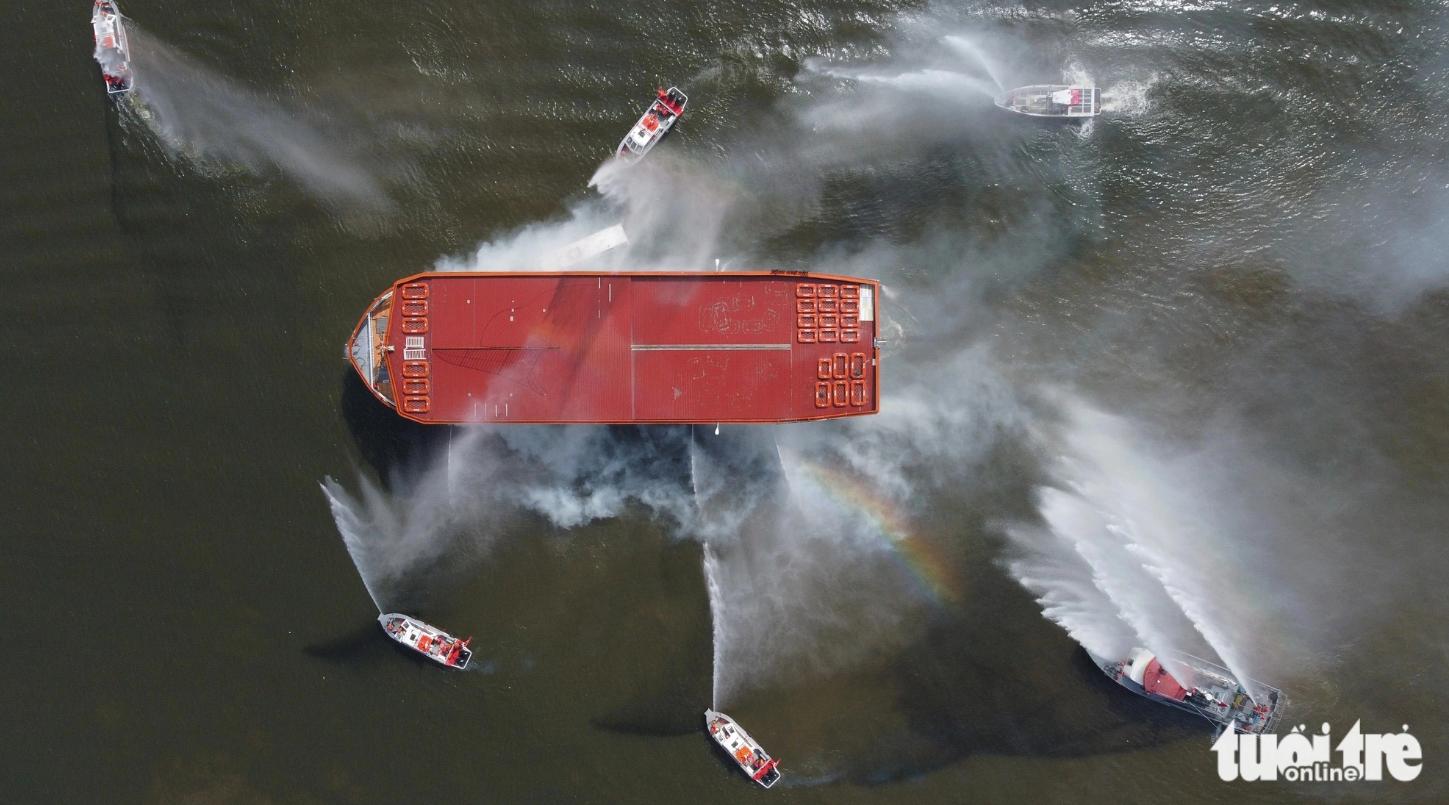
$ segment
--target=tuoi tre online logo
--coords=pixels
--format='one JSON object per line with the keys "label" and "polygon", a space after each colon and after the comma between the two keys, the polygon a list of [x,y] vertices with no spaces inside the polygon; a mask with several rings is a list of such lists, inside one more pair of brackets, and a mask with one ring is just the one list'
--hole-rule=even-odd
{"label": "tuoi tre online logo", "polygon": [[1408,733],[1408,724],[1402,733],[1375,734],[1360,732],[1360,722],[1356,722],[1334,749],[1339,755],[1339,763],[1334,766],[1330,748],[1330,724],[1322,724],[1322,734],[1309,737],[1301,724],[1280,739],[1277,735],[1239,734],[1228,728],[1213,744],[1212,751],[1217,753],[1219,777],[1225,781],[1241,780],[1250,781],[1283,779],[1290,782],[1309,781],[1382,781],[1386,770],[1395,781],[1412,781],[1422,772],[1422,751],[1418,740]]}

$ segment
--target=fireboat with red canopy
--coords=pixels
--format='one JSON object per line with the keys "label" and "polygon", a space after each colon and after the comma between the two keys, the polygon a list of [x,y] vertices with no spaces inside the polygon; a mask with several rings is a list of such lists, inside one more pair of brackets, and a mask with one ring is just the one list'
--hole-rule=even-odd
{"label": "fireboat with red canopy", "polygon": [[751,779],[766,788],[772,787],[782,777],[777,767],[779,761],[770,757],[756,741],[729,717],[724,714],[708,709],[704,715],[709,735]]}
{"label": "fireboat with red canopy", "polygon": [[467,273],[423,273],[400,280],[374,301],[355,330],[346,351],[353,366],[377,398],[408,419],[425,424],[522,423],[642,424],[777,423],[874,414],[879,411],[878,281],[801,272]]}
{"label": "fireboat with red canopy", "polygon": [[388,636],[396,642],[421,654],[429,659],[446,667],[462,670],[466,668],[473,653],[467,648],[472,639],[461,640],[417,619],[397,613],[379,615],[379,622]]}
{"label": "fireboat with red canopy", "polygon": [[1236,732],[1256,734],[1273,733],[1288,703],[1282,692],[1255,680],[1247,680],[1253,687],[1252,692],[1226,668],[1194,656],[1176,653],[1160,657],[1145,649],[1135,647],[1125,660],[1111,661],[1092,655],[1093,660],[1112,679],[1124,687],[1151,700],[1166,704],[1200,715],[1214,723],[1219,731],[1230,728]]}
{"label": "fireboat with red canopy", "polygon": [[636,162],[648,153],[672,128],[684,111],[688,97],[676,87],[671,87],[667,90],[661,88],[656,91],[657,96],[620,144],[617,155],[627,163]]}

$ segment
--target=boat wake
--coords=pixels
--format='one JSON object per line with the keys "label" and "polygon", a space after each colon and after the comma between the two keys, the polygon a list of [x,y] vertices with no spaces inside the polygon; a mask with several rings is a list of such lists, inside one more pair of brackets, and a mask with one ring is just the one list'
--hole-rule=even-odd
{"label": "boat wake", "polygon": [[127,21],[136,78],[134,90],[143,104],[143,118],[170,151],[202,169],[239,168],[261,175],[272,169],[286,174],[324,202],[376,213],[390,211],[394,206],[375,175],[361,161],[340,151],[335,137],[276,102],[242,86],[147,33],[131,21]]}
{"label": "boat wake", "polygon": [[1109,84],[1103,88],[1102,97],[1103,101],[1102,108],[1103,112],[1128,117],[1139,117],[1147,113],[1150,109],[1149,93],[1155,81],[1155,77],[1145,81],[1123,80]]}

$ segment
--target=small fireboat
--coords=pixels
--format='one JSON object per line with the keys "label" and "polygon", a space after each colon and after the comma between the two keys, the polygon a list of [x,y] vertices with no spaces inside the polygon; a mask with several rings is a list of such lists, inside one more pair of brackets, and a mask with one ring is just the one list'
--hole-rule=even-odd
{"label": "small fireboat", "polygon": [[656,90],[657,96],[636,124],[621,142],[616,156],[628,163],[633,163],[645,156],[671,129],[683,112],[688,100],[686,95],[675,86],[665,90],[661,88]]}
{"label": "small fireboat", "polygon": [[473,654],[467,647],[472,639],[461,640],[417,619],[401,614],[381,614],[378,620],[388,636],[395,641],[446,667],[462,670],[466,668]]}
{"label": "small fireboat", "polygon": [[109,95],[125,94],[131,90],[134,82],[129,46],[125,30],[124,19],[113,0],[95,0],[92,20],[95,43],[94,57],[100,65]]}
{"label": "small fireboat", "polygon": [[1258,699],[1226,668],[1194,656],[1175,653],[1164,658],[1166,665],[1147,649],[1135,648],[1125,660],[1109,661],[1091,654],[1096,664],[1112,679],[1124,687],[1146,698],[1200,715],[1214,723],[1219,733],[1229,728],[1239,733],[1257,734],[1272,733],[1280,722],[1288,700],[1278,689],[1250,679],[1258,693]]}
{"label": "small fireboat", "polygon": [[1063,85],[1034,85],[1014,89],[1000,95],[995,100],[995,105],[1003,109],[1029,117],[1047,119],[1078,120],[1094,118],[1101,113],[1101,89],[1096,87]]}
{"label": "small fireboat", "polygon": [[710,708],[703,713],[710,737],[722,748],[751,779],[766,788],[772,787],[782,777],[777,767],[779,761],[770,757],[757,742],[729,717]]}

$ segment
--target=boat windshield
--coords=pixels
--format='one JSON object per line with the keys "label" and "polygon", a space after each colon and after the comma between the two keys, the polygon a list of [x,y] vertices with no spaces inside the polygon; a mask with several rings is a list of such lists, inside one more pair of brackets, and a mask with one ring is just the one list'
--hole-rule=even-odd
{"label": "boat windshield", "polygon": [[386,337],[392,302],[392,293],[390,292],[379,299],[370,310],[357,331],[350,349],[351,360],[372,388],[387,401],[396,404],[386,360]]}

